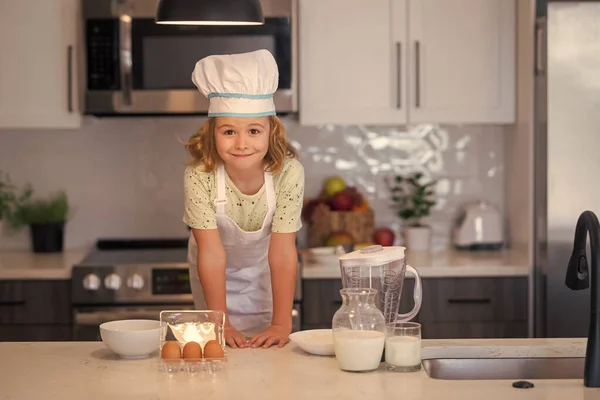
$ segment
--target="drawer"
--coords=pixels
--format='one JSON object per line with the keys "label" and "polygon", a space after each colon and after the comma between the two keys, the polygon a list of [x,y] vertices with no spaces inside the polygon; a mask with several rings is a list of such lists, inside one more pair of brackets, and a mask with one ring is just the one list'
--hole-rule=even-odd
{"label": "drawer", "polygon": [[527,278],[428,278],[423,280],[423,303],[417,319],[422,322],[489,322],[520,321],[527,320]]}
{"label": "drawer", "polygon": [[50,280],[46,281],[0,281],[0,324],[69,324],[71,320],[70,287],[69,281],[57,281]]}
{"label": "drawer", "polygon": [[340,307],[342,303],[341,296],[339,292],[342,288],[341,280],[337,279],[312,279],[308,280],[304,280],[302,286],[302,325],[309,325],[328,326],[330,329],[333,316]]}

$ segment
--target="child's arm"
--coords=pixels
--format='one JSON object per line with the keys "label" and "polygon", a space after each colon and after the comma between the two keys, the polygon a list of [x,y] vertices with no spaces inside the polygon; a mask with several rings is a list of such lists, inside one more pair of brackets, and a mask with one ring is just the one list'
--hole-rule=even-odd
{"label": "child's arm", "polygon": [[273,302],[273,312],[271,326],[264,331],[254,336],[248,343],[253,347],[257,347],[262,346],[267,348],[274,344],[278,344],[279,347],[283,347],[289,340],[289,336],[292,329],[292,311],[294,294],[298,263],[295,242],[296,233],[279,233],[273,232],[271,236],[268,257],[271,279]]}
{"label": "child's arm", "polygon": [[[197,255],[197,266],[200,280],[208,309],[227,312],[226,305],[226,292],[225,287],[226,277],[225,273],[226,259],[226,254],[217,229],[211,229],[207,230],[199,229],[192,229],[198,248]],[[229,323],[228,316],[226,316],[226,323]]]}
{"label": "child's arm", "polygon": [[298,265],[298,258],[295,243],[296,232],[292,233],[273,233],[270,242],[268,259],[270,267],[273,299],[273,308],[272,325],[277,325],[283,327],[291,332],[292,324],[292,316],[291,311],[293,307],[293,301]]}

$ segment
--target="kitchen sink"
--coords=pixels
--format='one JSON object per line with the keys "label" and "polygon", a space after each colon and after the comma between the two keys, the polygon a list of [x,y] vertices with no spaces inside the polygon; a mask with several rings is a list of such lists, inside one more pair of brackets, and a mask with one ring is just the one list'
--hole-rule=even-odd
{"label": "kitchen sink", "polygon": [[564,358],[559,358],[442,358],[426,359],[421,362],[428,376],[435,379],[452,380],[491,380],[512,379],[516,380],[529,379],[583,379],[585,358]]}

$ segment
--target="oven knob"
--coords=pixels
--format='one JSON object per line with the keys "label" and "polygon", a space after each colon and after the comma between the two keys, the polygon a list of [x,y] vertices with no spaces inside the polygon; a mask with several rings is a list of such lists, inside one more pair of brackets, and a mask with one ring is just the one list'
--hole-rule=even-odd
{"label": "oven knob", "polygon": [[113,273],[105,277],[104,282],[105,287],[110,290],[114,290],[115,291],[119,289],[121,285],[121,278],[117,275]]}
{"label": "oven knob", "polygon": [[137,290],[141,290],[144,286],[144,280],[141,275],[137,274],[132,274],[127,280],[127,286],[130,288]]}
{"label": "oven knob", "polygon": [[101,282],[97,275],[93,274],[87,274],[83,279],[83,286],[86,290],[90,291],[94,291],[98,289],[100,287],[101,283]]}

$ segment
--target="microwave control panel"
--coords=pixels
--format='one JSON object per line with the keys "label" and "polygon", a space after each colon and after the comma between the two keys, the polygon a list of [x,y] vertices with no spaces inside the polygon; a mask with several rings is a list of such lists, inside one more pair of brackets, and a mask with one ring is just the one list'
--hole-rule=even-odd
{"label": "microwave control panel", "polygon": [[118,20],[114,19],[98,19],[96,20],[87,20],[86,25],[87,55],[86,53],[87,67],[87,84],[88,90],[120,90],[119,63],[119,51]]}

